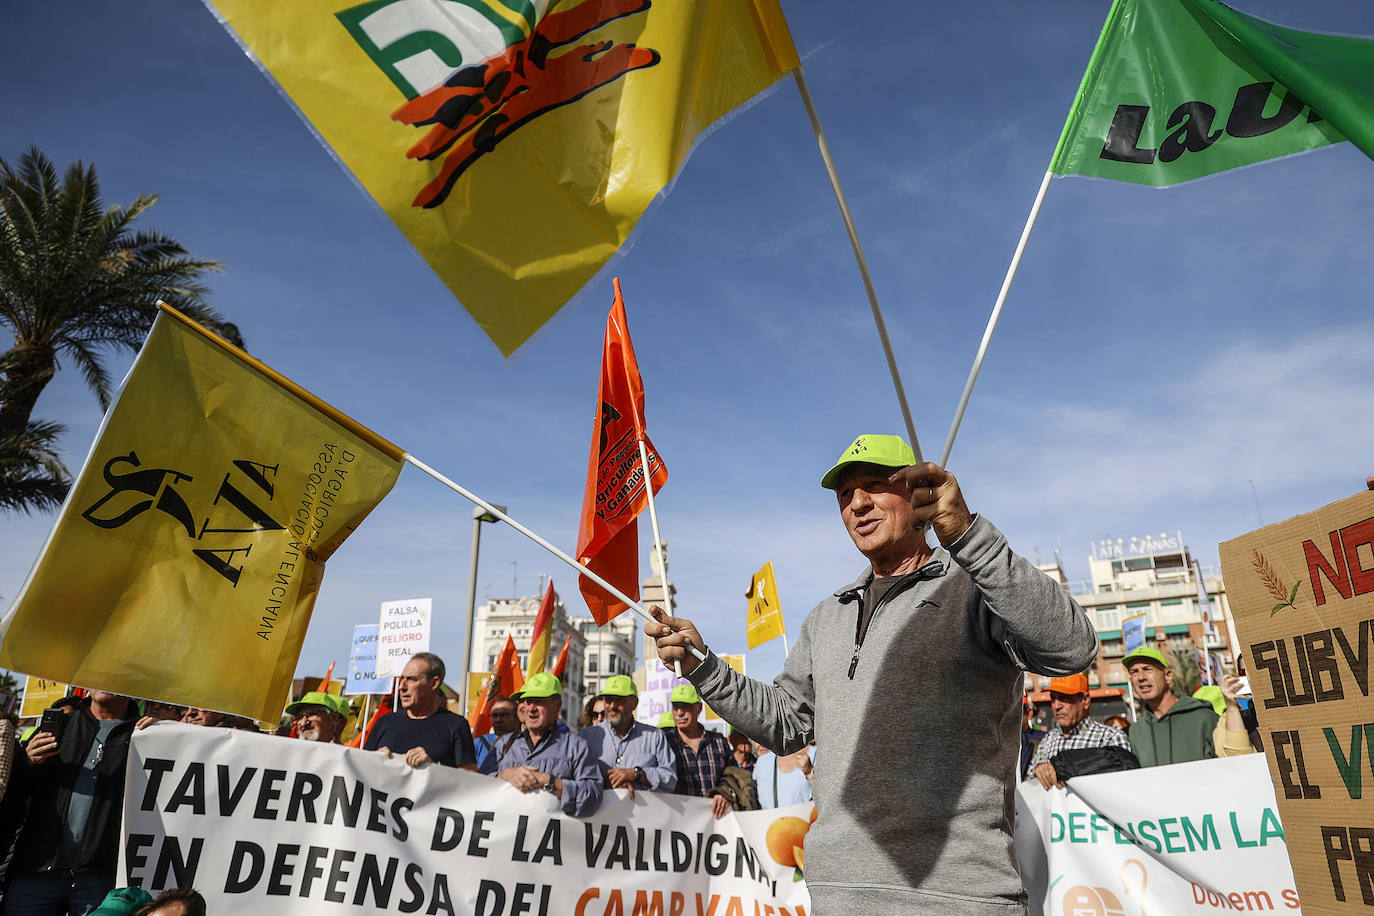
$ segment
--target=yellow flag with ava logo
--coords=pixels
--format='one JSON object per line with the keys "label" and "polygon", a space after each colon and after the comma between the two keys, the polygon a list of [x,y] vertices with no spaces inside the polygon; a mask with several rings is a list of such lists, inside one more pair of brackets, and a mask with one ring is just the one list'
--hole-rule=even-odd
{"label": "yellow flag with ava logo", "polygon": [[513,352],[594,277],[628,240],[638,219],[671,182],[701,133],[800,64],[777,0],[368,0],[205,0],[284,91],[325,143],[392,219],[505,356]]}
{"label": "yellow flag with ava logo", "polygon": [[0,625],[0,667],[131,696],[199,707],[275,722],[282,711],[328,558],[394,485],[404,452],[241,351],[164,306],[104,423],[33,570]]}
{"label": "yellow flag with ava logo", "polygon": [[770,561],[754,574],[750,587],[746,594],[748,609],[746,621],[746,632],[749,649],[754,648],[785,633],[782,611],[777,595],[774,572]]}

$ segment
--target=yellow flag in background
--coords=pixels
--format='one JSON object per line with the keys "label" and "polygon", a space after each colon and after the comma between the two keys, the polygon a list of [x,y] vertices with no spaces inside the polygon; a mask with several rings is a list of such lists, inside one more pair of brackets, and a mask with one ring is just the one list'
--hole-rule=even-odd
{"label": "yellow flag in background", "polygon": [[746,627],[748,645],[751,649],[785,633],[781,607],[777,595],[774,573],[770,560],[753,577],[750,588],[746,593],[748,604]]}
{"label": "yellow flag in background", "polygon": [[164,306],[105,422],[33,570],[0,627],[0,666],[83,686],[276,722],[282,710],[328,557],[389,491],[399,474],[402,451],[235,348]]}
{"label": "yellow flag in background", "polygon": [[288,95],[326,143],[381,206],[504,354],[512,353],[584,286],[627,240],[638,218],[672,180],[702,131],[800,65],[777,0],[369,0],[207,0]]}

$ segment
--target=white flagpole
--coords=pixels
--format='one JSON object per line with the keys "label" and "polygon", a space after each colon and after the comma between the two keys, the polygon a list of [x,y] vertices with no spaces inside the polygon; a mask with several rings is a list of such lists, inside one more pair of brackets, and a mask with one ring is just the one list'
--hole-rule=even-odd
{"label": "white flagpole", "polygon": [[942,468],[946,466],[966,408],[1004,304],[1053,175],[1048,169],[1045,174],[1005,276],[969,375],[960,398],[956,412],[938,463]]}
{"label": "white flagpole", "polygon": [[[637,440],[644,474],[645,486],[655,551],[658,562],[658,568],[662,583],[665,611],[669,618],[673,616],[672,598],[668,583],[652,484],[652,478],[645,441],[642,437]],[[680,678],[684,677],[680,662],[674,662],[675,675]]]}
{"label": "white flagpole", "polygon": [[[644,608],[606,580],[554,545],[513,519],[503,510],[484,500],[408,453],[404,453],[403,460],[485,510],[499,520],[504,522],[590,579],[622,602],[648,622],[657,622]],[[706,661],[706,656],[689,643],[687,648],[699,661]]]}
{"label": "white flagpole", "polygon": [[784,647],[785,660],[790,654],[786,635],[785,630],[781,633]]}
{"label": "white flagpole", "polygon": [[922,454],[905,392],[869,270],[867,265],[828,144],[801,68],[799,65],[792,73],[815,135],[852,247],[893,383],[909,439],[918,463],[923,461]]}

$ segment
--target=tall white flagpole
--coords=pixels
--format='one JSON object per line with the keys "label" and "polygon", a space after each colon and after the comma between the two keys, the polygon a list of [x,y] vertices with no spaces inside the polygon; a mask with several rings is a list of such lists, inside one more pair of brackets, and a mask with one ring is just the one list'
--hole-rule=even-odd
{"label": "tall white flagpole", "polygon": [[793,75],[816,138],[852,247],[893,383],[911,446],[919,464],[923,459],[907,398],[868,267],[826,138],[801,68],[797,66]]}
{"label": "tall white flagpole", "polygon": [[938,463],[942,467],[946,466],[967,405],[1011,286],[1052,177],[1053,173],[1047,169],[1005,276],[961,396]]}
{"label": "tall white flagpole", "polygon": [[[512,518],[501,509],[482,499],[412,455],[405,452],[403,460],[485,510],[499,520],[504,522],[588,578],[625,604],[647,622],[658,623],[643,607],[602,577],[554,545]],[[689,643],[687,648],[699,661],[706,661],[706,656]]]}
{"label": "tall white flagpole", "polygon": [[[673,614],[672,598],[668,583],[652,484],[652,476],[644,437],[638,437],[638,444],[643,470],[655,552],[658,562],[658,568],[662,583],[665,612],[671,618]],[[680,662],[674,662],[675,675],[680,678],[684,677]]]}

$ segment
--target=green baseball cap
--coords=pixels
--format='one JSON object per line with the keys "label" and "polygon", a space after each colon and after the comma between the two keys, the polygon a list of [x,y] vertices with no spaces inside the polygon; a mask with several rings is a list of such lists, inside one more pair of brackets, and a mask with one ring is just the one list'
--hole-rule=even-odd
{"label": "green baseball cap", "polygon": [[675,727],[672,711],[670,710],[666,710],[661,715],[659,719],[658,726],[660,728],[671,728]]}
{"label": "green baseball cap", "polygon": [[1153,662],[1166,669],[1171,667],[1169,660],[1161,651],[1152,647],[1141,647],[1127,655],[1122,661],[1122,666],[1128,669],[1133,660],[1145,660]]}
{"label": "green baseball cap", "polygon": [[637,696],[637,690],[631,677],[626,675],[616,675],[608,678],[600,691],[598,696],[629,697]]}
{"label": "green baseball cap", "polygon": [[288,705],[285,710],[288,715],[296,716],[305,706],[320,706],[331,712],[338,713],[339,709],[334,696],[320,691],[310,691],[294,702]]}
{"label": "green baseball cap", "polygon": [[548,672],[540,672],[531,676],[524,684],[519,692],[521,700],[555,697],[562,697],[562,684],[556,676]]}
{"label": "green baseball cap", "polygon": [[153,901],[153,897],[145,890],[137,886],[114,889],[107,894],[99,906],[90,911],[90,916],[132,916],[142,907]]}
{"label": "green baseball cap", "polygon": [[1218,715],[1224,715],[1226,706],[1224,695],[1220,686],[1214,685],[1203,685],[1194,692],[1194,697],[1210,704]]}
{"label": "green baseball cap", "polygon": [[864,434],[855,439],[820,481],[823,488],[834,489],[838,478],[846,466],[853,464],[869,464],[896,469],[910,466],[916,463],[914,451],[902,437],[896,435]]}
{"label": "green baseball cap", "polygon": [[336,695],[330,694],[330,696],[336,711],[345,719],[349,718],[352,714],[352,703],[341,695]]}
{"label": "green baseball cap", "polygon": [[680,703],[695,704],[701,702],[701,698],[696,688],[691,685],[679,685],[672,690],[670,697],[670,703]]}

